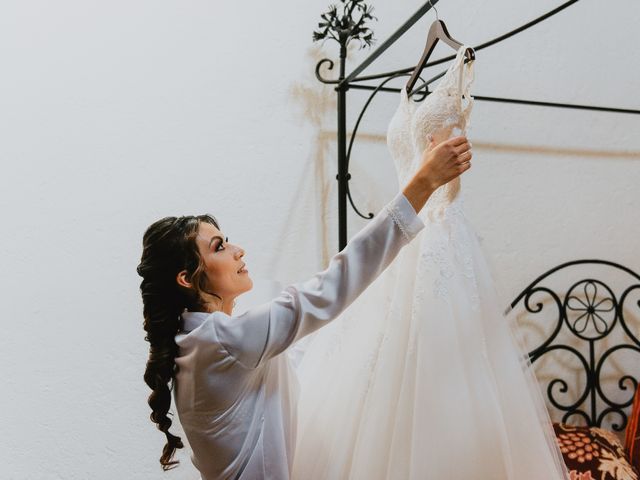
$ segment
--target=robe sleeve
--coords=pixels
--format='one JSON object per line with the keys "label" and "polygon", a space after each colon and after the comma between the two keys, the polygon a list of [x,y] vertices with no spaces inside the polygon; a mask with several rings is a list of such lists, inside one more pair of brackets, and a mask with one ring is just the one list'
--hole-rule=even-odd
{"label": "robe sleeve", "polygon": [[252,308],[237,316],[219,315],[215,324],[217,337],[228,353],[247,368],[255,368],[276,355],[281,353],[298,340],[325,325],[337,317],[381,274],[394,259],[402,248],[410,242],[425,226],[401,190],[368,224],[352,237],[344,249],[332,257],[327,268],[306,280],[288,285],[275,299]]}

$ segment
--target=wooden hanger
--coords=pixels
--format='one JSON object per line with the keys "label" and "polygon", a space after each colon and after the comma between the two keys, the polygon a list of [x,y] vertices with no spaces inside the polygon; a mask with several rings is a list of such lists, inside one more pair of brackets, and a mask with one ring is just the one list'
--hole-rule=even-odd
{"label": "wooden hanger", "polygon": [[[451,37],[443,21],[438,19],[432,23],[428,33],[426,45],[422,57],[405,87],[408,97],[426,63],[437,43],[440,40],[453,48],[457,51],[463,44]],[[468,47],[465,52],[465,56],[470,60],[475,60],[475,55],[474,50]]]}

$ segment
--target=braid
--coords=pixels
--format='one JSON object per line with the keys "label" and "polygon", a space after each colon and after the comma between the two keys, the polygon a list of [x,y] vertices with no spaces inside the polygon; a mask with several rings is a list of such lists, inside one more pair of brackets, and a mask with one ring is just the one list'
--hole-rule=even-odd
{"label": "braid", "polygon": [[[199,223],[204,221],[218,226],[216,220],[208,215],[193,217],[166,217],[152,224],[145,233],[143,239],[143,255],[136,271],[143,279],[140,285],[143,303],[145,339],[150,345],[149,354],[143,378],[152,391],[148,398],[148,403],[152,411],[149,417],[166,436],[167,442],[163,448],[160,463],[165,472],[180,462],[172,459],[176,449],[184,447],[181,438],[168,432],[172,422],[168,415],[171,404],[171,391],[174,385],[177,368],[174,358],[180,353],[174,337],[182,328],[181,313],[187,308],[196,310],[200,305],[200,294],[203,277],[201,263],[195,240]],[[175,280],[177,273],[185,269],[194,280],[195,291],[187,292],[180,288]]]}
{"label": "braid", "polygon": [[177,448],[183,448],[182,440],[168,431],[173,421],[167,416],[171,403],[171,394],[168,384],[175,379],[175,358],[178,348],[174,339],[179,329],[179,312],[171,308],[163,308],[163,301],[161,296],[147,294],[154,287],[150,282],[143,280],[141,286],[144,302],[144,329],[148,334],[144,337],[150,344],[149,357],[144,375],[144,381],[153,391],[148,398],[148,403],[152,410],[150,417],[160,431],[164,432],[167,438],[160,460],[163,470],[168,470],[179,461],[170,461]]}

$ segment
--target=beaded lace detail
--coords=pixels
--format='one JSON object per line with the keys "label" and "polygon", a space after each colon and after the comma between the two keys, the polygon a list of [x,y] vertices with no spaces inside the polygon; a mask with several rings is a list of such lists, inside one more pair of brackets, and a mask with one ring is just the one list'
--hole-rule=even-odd
{"label": "beaded lace detail", "polygon": [[397,225],[400,229],[403,235],[409,242],[412,238],[406,227],[406,219],[404,219],[401,211],[399,205],[390,205],[386,205],[386,209]]}
{"label": "beaded lace detail", "polygon": [[[429,149],[429,135],[433,136],[436,145],[453,136],[466,134],[473,103],[469,90],[474,78],[473,61],[464,63],[466,49],[471,47],[463,45],[458,51],[454,60],[434,90],[421,102],[416,104],[409,100],[405,87],[401,89],[400,104],[390,122],[387,133],[387,144],[394,162],[400,185],[404,186],[419,167],[424,151]],[[425,231],[432,227],[428,224],[436,224],[447,231],[446,239],[441,236],[427,237],[421,248],[421,265],[418,265],[416,292],[417,299],[423,295],[426,281],[433,279],[432,289],[436,297],[450,303],[448,284],[457,274],[470,281],[471,303],[473,309],[478,305],[477,287],[468,236],[473,234],[466,223],[464,216],[460,176],[439,188],[432,194],[419,215],[426,224]]]}

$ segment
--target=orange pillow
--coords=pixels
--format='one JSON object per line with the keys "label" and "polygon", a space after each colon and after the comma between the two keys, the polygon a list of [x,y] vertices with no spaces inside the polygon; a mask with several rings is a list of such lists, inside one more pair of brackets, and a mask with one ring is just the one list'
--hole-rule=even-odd
{"label": "orange pillow", "polygon": [[640,387],[637,387],[635,393],[634,400],[630,416],[628,418],[628,422],[625,435],[625,452],[629,461],[636,469],[640,469],[640,424],[639,420],[640,414]]}

